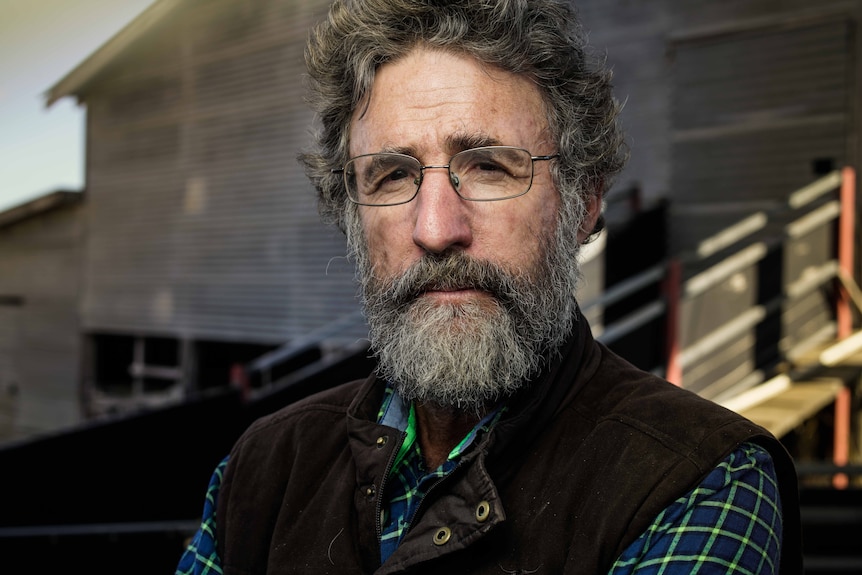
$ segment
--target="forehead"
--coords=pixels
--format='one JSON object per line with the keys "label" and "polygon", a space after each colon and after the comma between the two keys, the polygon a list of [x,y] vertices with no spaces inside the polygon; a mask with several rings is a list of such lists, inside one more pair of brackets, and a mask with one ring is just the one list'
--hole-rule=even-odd
{"label": "forehead", "polygon": [[381,66],[376,75],[370,94],[355,112],[350,125],[350,156],[383,151],[401,151],[424,159],[428,156],[452,154],[463,149],[480,145],[509,145],[525,148],[534,153],[546,153],[549,149],[547,120],[540,92],[530,79],[480,62],[473,57],[425,48],[417,48],[401,59]]}

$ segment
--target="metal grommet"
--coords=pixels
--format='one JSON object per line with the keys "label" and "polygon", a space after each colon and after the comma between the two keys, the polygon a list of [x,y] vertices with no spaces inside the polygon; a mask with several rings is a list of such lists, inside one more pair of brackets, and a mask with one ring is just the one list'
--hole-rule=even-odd
{"label": "metal grommet", "polygon": [[434,544],[440,546],[446,544],[449,540],[451,536],[451,529],[447,527],[441,527],[434,533],[433,540]]}
{"label": "metal grommet", "polygon": [[490,516],[491,506],[488,501],[481,501],[478,505],[476,509],[475,516],[477,520],[481,523],[486,521]]}
{"label": "metal grommet", "polygon": [[381,436],[377,438],[376,443],[377,448],[382,448],[386,444],[388,440],[388,436]]}

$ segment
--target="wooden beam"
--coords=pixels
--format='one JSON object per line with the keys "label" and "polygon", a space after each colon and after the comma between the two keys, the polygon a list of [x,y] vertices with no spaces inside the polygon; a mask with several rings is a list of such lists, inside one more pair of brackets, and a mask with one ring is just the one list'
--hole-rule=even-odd
{"label": "wooden beam", "polygon": [[843,381],[837,378],[823,378],[809,381],[794,382],[784,390],[762,401],[739,410],[738,413],[770,431],[773,435],[780,438],[833,402],[845,388]]}

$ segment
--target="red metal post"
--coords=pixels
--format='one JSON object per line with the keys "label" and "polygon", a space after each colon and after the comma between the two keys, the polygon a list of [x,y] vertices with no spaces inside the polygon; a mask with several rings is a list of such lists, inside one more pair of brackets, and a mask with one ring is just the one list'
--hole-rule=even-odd
{"label": "red metal post", "polygon": [[[842,181],[840,193],[841,212],[839,217],[838,250],[839,267],[846,277],[854,278],[855,214],[855,169],[846,166],[842,171]],[[851,390],[845,386],[839,393],[835,400],[833,452],[833,462],[840,467],[849,463],[851,423]],[[852,332],[852,313],[849,294],[843,288],[839,290],[836,313],[837,328],[839,340],[848,337]],[[838,474],[833,479],[833,486],[842,490],[848,486],[848,477],[844,474]]]}

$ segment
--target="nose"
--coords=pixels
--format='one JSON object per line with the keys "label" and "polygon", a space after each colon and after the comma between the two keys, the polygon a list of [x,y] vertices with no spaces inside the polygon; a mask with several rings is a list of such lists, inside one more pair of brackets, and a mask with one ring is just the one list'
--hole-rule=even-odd
{"label": "nose", "polygon": [[458,196],[448,176],[448,169],[434,169],[430,170],[426,169],[418,195],[414,200],[415,208],[415,218],[413,234],[413,242],[424,250],[431,253],[442,253],[451,248],[466,249],[472,242],[472,229],[469,210],[462,199]]}

